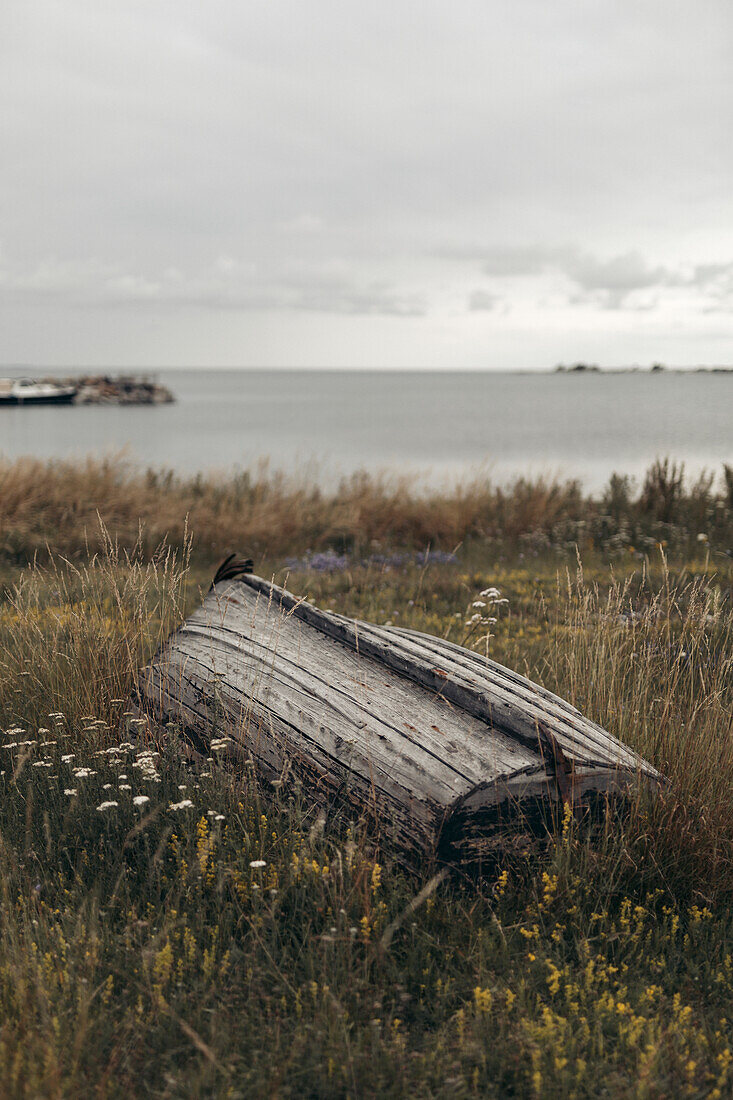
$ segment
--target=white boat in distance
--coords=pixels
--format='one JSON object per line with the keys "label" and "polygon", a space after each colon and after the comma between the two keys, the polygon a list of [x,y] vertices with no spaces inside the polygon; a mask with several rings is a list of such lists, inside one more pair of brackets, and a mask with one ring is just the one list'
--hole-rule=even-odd
{"label": "white boat in distance", "polygon": [[27,379],[18,380],[2,379],[0,383],[0,405],[49,404],[71,404],[77,392],[77,386],[61,385],[49,382],[37,382]]}

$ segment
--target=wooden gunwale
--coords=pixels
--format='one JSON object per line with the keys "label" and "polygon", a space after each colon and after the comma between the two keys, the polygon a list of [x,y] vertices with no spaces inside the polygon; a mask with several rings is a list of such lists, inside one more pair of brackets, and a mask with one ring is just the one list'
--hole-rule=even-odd
{"label": "wooden gunwale", "polygon": [[[410,652],[396,633],[397,628],[383,628],[391,633],[387,638],[381,635],[382,628],[322,611],[283,589],[252,575],[246,575],[234,583],[243,583],[272,599],[314,628],[347,645],[358,653],[374,657],[390,668],[456,705],[488,724],[518,739],[533,751],[537,750],[538,735],[537,724],[524,718],[509,691],[489,682],[485,688],[465,678],[464,671],[451,654],[469,652],[452,646],[452,653],[443,653],[444,658],[450,660],[456,670],[456,679],[443,676],[430,667],[430,663]],[[568,728],[568,719],[551,710],[543,711],[529,698],[521,704],[537,719],[563,723],[559,739],[574,757],[580,752],[584,763],[618,767],[623,761],[626,766],[648,765],[600,727],[586,719],[577,711],[571,716],[580,720],[583,729]],[[487,691],[496,692],[499,704],[505,703],[512,709],[510,726],[506,724],[506,713],[498,720]],[[606,757],[599,759],[591,758],[577,734],[592,742]],[[553,705],[565,702],[545,689],[540,689]],[[532,692],[536,685],[520,677],[523,687]],[[621,757],[608,755],[610,746],[621,752]],[[598,732],[605,735],[604,742],[598,739]],[[507,670],[498,665],[502,676]]]}
{"label": "wooden gunwale", "polygon": [[[528,746],[535,744],[537,736],[537,722],[525,722],[523,715],[514,713],[520,704],[514,700],[521,699],[521,709],[536,720],[553,719],[556,724],[555,736],[562,732],[561,742],[565,742],[576,758],[588,763],[607,764],[608,760],[595,759],[588,755],[578,734],[603,752],[607,752],[610,737],[598,738],[596,727],[578,713],[577,718],[583,726],[580,732],[557,707],[548,705],[542,706],[525,691],[522,695],[505,688],[502,684],[493,682],[487,687],[479,680],[466,675],[466,670],[450,651],[440,649],[439,653],[444,665],[450,668],[450,682],[459,684],[474,693],[475,713],[481,708],[482,716],[495,728],[501,729],[508,728],[517,737],[524,738]],[[433,652],[430,648],[415,642],[409,647],[393,633],[394,640],[393,645],[409,659]],[[629,764],[634,760],[634,754],[620,746]],[[501,714],[502,705],[512,709],[507,716]],[[505,727],[506,716],[512,724]]]}

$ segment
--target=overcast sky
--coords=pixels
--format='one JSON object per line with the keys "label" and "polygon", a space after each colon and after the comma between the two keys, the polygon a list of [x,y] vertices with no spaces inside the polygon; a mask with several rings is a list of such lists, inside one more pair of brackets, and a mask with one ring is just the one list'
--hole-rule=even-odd
{"label": "overcast sky", "polygon": [[4,0],[0,31],[0,361],[63,365],[153,365],[545,368],[560,361],[710,363],[733,362],[733,7],[723,0],[236,0]]}

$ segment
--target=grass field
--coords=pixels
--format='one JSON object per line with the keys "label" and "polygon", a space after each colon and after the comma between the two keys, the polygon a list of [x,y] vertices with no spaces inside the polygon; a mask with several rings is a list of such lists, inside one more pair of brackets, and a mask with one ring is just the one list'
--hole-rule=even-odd
{"label": "grass field", "polygon": [[[576,487],[524,483],[504,492],[478,484],[436,499],[356,478],[329,497],[263,475],[216,486],[106,467],[52,468],[20,464],[0,469],[0,1094],[7,1097],[494,1096],[723,1097],[733,1095],[733,560],[731,481],[686,486],[672,464],[659,464],[636,493],[617,479],[600,502],[585,501]],[[257,555],[257,569],[333,610],[429,631],[487,652],[560,693],[652,761],[670,780],[664,796],[636,803],[622,820],[611,814],[591,833],[569,816],[545,852],[512,857],[481,881],[457,874],[410,911],[433,868],[402,869],[359,821],[320,819],[299,787],[272,788],[217,764],[185,765],[170,744],[140,748],[141,729],[125,711],[134,671],[207,588],[216,560],[235,547]],[[383,932],[401,921],[387,946]]]}

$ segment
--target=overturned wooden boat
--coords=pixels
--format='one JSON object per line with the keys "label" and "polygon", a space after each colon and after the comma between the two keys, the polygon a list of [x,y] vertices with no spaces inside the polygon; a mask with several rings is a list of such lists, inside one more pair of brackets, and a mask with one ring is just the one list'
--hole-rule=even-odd
{"label": "overturned wooden boat", "polygon": [[473,859],[528,834],[522,825],[544,823],[567,805],[589,804],[659,784],[660,776],[650,765],[567,702],[510,669],[439,638],[405,629],[362,622],[319,609],[270,582],[235,566],[221,569],[202,605],[178,628],[138,678],[138,706],[160,725],[172,723],[196,750],[208,755],[213,739],[227,737],[235,754],[252,760],[263,776],[273,781],[299,776],[314,805],[351,807],[357,815],[366,815],[403,851],[423,852],[445,859]]}

